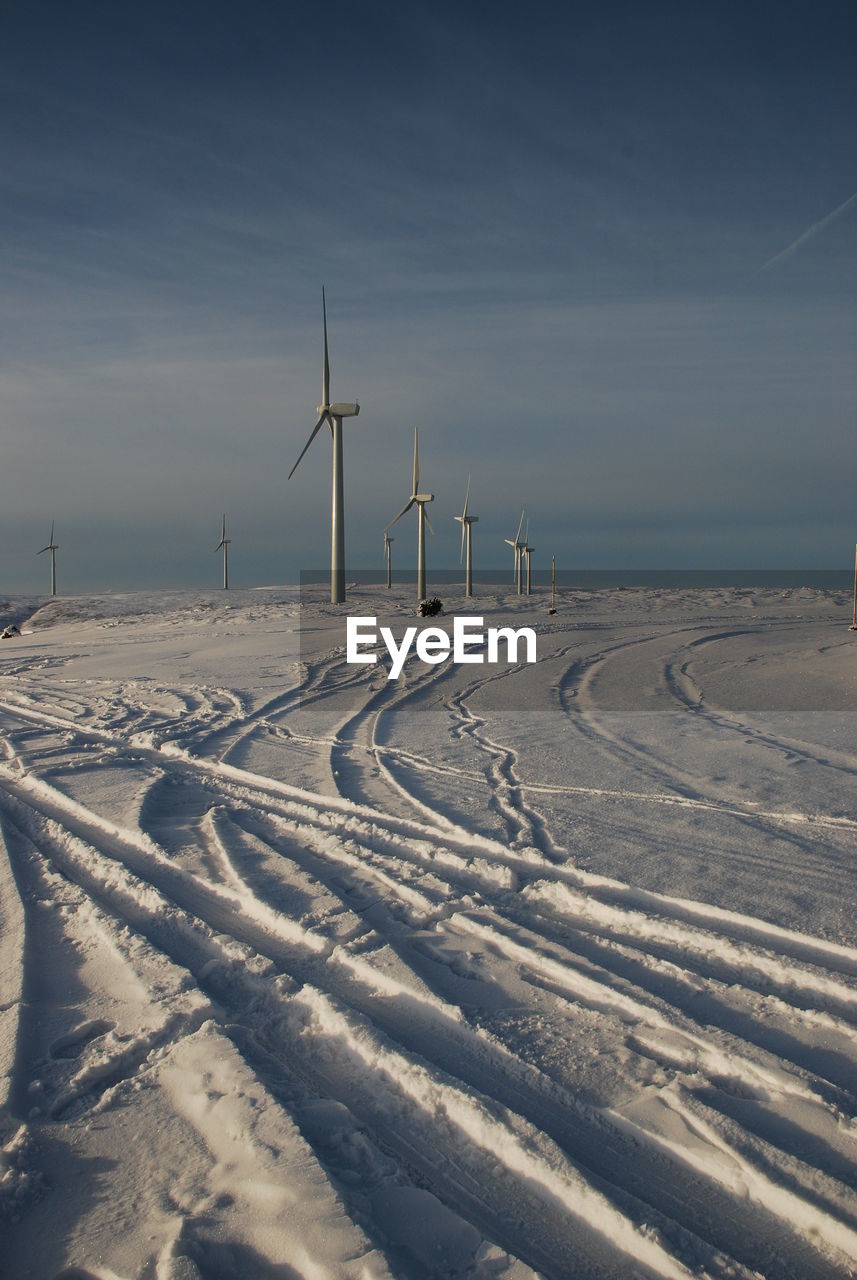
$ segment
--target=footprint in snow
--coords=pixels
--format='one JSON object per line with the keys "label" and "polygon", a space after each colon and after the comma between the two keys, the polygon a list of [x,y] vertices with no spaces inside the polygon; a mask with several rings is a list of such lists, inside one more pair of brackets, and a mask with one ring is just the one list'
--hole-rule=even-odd
{"label": "footprint in snow", "polygon": [[91,1041],[111,1030],[115,1024],[107,1020],[99,1019],[85,1021],[68,1033],[60,1037],[52,1043],[49,1049],[49,1054],[52,1059],[63,1058],[77,1058]]}

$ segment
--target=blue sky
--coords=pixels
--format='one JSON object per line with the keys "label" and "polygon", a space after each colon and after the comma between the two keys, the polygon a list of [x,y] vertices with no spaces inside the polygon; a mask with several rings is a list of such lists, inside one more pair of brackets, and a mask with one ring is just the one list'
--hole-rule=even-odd
{"label": "blue sky", "polygon": [[[129,4],[7,3],[0,60],[0,250],[2,265],[0,368],[0,591],[44,590],[48,567],[34,556],[56,518],[60,590],[217,585],[220,515],[228,512],[234,585],[279,582],[329,560],[330,438],[321,432],[291,482],[285,480],[314,423],[321,382],[321,284],[327,285],[333,398],[361,400],[360,418],[345,423],[347,561],[356,567],[382,566],[382,529],[409,496],[413,425],[420,425],[422,482],[436,493],[428,567],[457,563],[459,528],[453,521],[471,471],[476,565],[506,567],[505,545],[525,504],[537,553],[565,567],[831,567],[849,564],[857,530],[855,470],[857,217],[857,12],[851,4],[515,4]],[[415,559],[416,530],[397,527],[397,564]]]}

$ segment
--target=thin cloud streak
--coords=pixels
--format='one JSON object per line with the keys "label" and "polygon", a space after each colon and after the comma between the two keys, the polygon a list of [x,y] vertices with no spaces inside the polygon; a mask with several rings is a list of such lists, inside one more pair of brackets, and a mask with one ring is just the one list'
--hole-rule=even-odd
{"label": "thin cloud streak", "polygon": [[827,228],[853,205],[857,202],[857,192],[855,192],[839,206],[827,215],[814,223],[803,233],[789,245],[773,257],[760,268],[760,273],[768,270],[778,263],[791,257],[800,248]]}

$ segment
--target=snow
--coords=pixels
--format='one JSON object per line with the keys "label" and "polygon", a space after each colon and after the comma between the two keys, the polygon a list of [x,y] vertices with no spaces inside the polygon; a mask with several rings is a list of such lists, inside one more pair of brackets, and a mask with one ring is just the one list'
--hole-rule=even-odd
{"label": "snow", "polygon": [[[537,631],[537,664],[427,665],[410,656],[400,680],[388,680],[389,655],[373,666],[347,664],[345,616],[315,587],[157,593],[8,602],[0,620],[22,625],[0,648],[0,1216],[4,1275],[13,1280],[101,1277],[147,1280],[602,1277],[837,1277],[857,1274],[857,812],[857,673],[848,599],[828,591],[733,588],[563,592],[552,616],[545,600],[483,589],[474,603],[447,587],[443,628],[458,614]],[[402,633],[416,613],[408,589],[351,588],[347,610]]]}

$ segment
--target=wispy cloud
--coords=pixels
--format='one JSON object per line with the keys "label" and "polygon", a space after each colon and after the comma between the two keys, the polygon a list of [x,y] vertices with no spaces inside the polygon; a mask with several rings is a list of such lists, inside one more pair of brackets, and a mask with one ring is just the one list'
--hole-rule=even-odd
{"label": "wispy cloud", "polygon": [[826,229],[844,213],[857,202],[857,192],[855,192],[834,210],[821,219],[817,221],[785,248],[776,254],[760,268],[760,272],[766,271],[795,254],[799,249]]}

